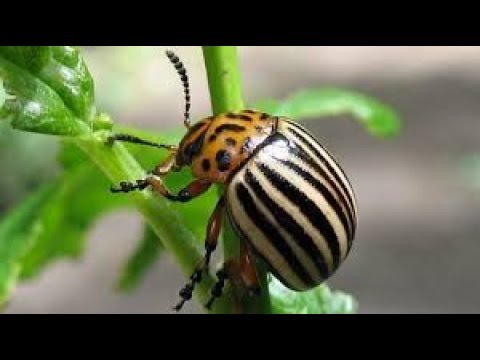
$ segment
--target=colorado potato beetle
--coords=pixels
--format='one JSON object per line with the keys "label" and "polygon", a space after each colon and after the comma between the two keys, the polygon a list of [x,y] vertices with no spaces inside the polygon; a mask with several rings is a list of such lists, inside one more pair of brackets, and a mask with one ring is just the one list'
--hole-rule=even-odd
{"label": "colorado potato beetle", "polygon": [[[176,69],[181,79],[185,94],[185,107],[184,122],[187,132],[178,146],[152,143],[129,135],[119,134],[111,136],[110,141],[122,141],[168,149],[170,155],[146,177],[135,182],[122,182],[118,188],[111,188],[112,192],[127,192],[149,188],[160,195],[172,201],[186,202],[202,194],[214,183],[225,184],[224,191],[211,215],[207,226],[204,257],[194,270],[187,285],[180,291],[181,300],[173,309],[180,310],[185,302],[191,298],[195,286],[201,281],[203,272],[208,271],[211,256],[216,247],[223,217],[227,218],[241,242],[241,255],[239,259],[227,259],[217,274],[218,280],[211,291],[211,297],[205,307],[210,308],[216,298],[220,297],[226,280],[240,282],[244,288],[256,292],[261,291],[254,263],[255,255],[263,260],[269,271],[287,287],[293,290],[304,291],[317,286],[332,275],[349,254],[355,234],[357,223],[357,207],[354,192],[346,175],[332,155],[306,129],[290,119],[253,110],[225,113],[203,119],[191,126],[190,119],[190,94],[188,77],[184,65],[173,52],[167,50],[167,56]],[[171,193],[164,185],[161,178],[172,171],[178,171],[184,167],[191,167],[195,179],[177,194]]]}

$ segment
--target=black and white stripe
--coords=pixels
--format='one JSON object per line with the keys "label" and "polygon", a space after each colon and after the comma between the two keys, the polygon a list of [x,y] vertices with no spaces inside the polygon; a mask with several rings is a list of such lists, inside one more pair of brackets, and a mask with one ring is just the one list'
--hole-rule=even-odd
{"label": "black and white stripe", "polygon": [[254,154],[248,161],[233,177],[227,188],[227,214],[236,231],[253,246],[257,253],[269,266],[271,271],[287,286],[295,290],[307,290],[321,283],[335,271],[348,254],[356,229],[357,210],[353,191],[343,171],[332,157],[305,129],[290,121],[280,120],[277,133],[257,149]]}
{"label": "black and white stripe", "polygon": [[308,131],[297,123],[290,121],[282,121],[280,127],[282,133],[289,139],[291,143],[300,147],[304,150],[303,153],[308,155],[312,161],[309,161],[309,166],[313,166],[317,172],[321,174],[321,179],[328,183],[331,192],[337,196],[337,200],[341,205],[349,219],[351,232],[351,236],[349,239],[350,243],[355,233],[357,222],[357,208],[356,201],[352,186],[344,172],[332,154],[329,153],[326,148],[321,145]]}

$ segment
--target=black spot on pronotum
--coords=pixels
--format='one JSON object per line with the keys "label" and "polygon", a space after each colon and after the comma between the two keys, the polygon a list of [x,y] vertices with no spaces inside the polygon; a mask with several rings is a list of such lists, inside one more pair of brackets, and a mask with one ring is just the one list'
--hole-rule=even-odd
{"label": "black spot on pronotum", "polygon": [[231,161],[231,156],[229,152],[223,149],[217,152],[216,155],[217,166],[219,171],[226,171],[229,169]]}
{"label": "black spot on pronotum", "polygon": [[262,113],[262,115],[260,117],[261,120],[266,120],[271,117],[267,114],[266,113]]}
{"label": "black spot on pronotum", "polygon": [[242,111],[243,113],[254,114],[256,113],[256,111],[247,109],[248,110],[244,110]]}
{"label": "black spot on pronotum", "polygon": [[205,129],[196,139],[187,145],[185,147],[183,151],[183,160],[186,164],[190,164],[194,156],[198,155],[203,145],[206,133]]}
{"label": "black spot on pronotum", "polygon": [[215,129],[215,133],[218,135],[224,131],[241,132],[245,131],[246,130],[244,126],[233,124],[224,124],[219,126]]}
{"label": "black spot on pronotum", "polygon": [[239,116],[238,114],[238,119],[245,121],[252,121],[252,118],[246,115],[240,114]]}
{"label": "black spot on pronotum", "polygon": [[210,169],[210,161],[207,159],[203,159],[202,162],[202,167],[203,171],[208,172]]}
{"label": "black spot on pronotum", "polygon": [[240,120],[247,121],[252,121],[252,118],[246,115],[242,114],[227,113],[225,116],[230,119]]}
{"label": "black spot on pronotum", "polygon": [[196,140],[191,143],[191,152],[192,152],[191,156],[197,155],[200,151],[203,144],[206,133],[206,130],[200,134],[197,138]]}
{"label": "black spot on pronotum", "polygon": [[217,136],[215,134],[211,134],[213,135],[210,135],[209,140],[209,142],[214,142],[216,140]]}
{"label": "black spot on pronotum", "polygon": [[226,145],[230,147],[235,147],[236,145],[236,140],[232,138],[226,138],[225,141]]}

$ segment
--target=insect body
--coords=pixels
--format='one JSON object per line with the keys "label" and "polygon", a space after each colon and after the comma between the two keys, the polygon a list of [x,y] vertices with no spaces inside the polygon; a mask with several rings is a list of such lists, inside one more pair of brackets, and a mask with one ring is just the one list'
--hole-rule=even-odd
{"label": "insect body", "polygon": [[[225,184],[225,191],[210,218],[207,228],[204,259],[195,269],[188,284],[180,291],[181,301],[174,309],[179,310],[192,295],[195,285],[201,281],[202,275],[208,268],[211,256],[216,247],[223,216],[227,218],[241,242],[241,257],[237,260],[227,259],[221,270],[217,272],[218,281],[212,289],[212,296],[206,307],[210,307],[216,297],[220,296],[226,280],[231,280],[255,292],[259,291],[259,283],[253,260],[254,256],[261,257],[271,272],[286,286],[297,291],[308,290],[318,285],[333,274],[349,253],[356,230],[357,220],[357,208],[353,190],[345,174],[338,164],[322,145],[304,128],[291,120],[251,110],[221,114],[204,119],[190,126],[189,115],[190,100],[188,81],[183,65],[173,53],[166,52],[182,78],[186,96],[185,124],[189,129],[178,147],[151,143],[128,135],[115,135],[111,139],[167,148],[171,155],[147,177],[134,183],[124,182],[113,192],[126,192],[149,187],[161,195],[173,201],[186,202],[203,193],[214,183]],[[186,166],[191,167],[195,180],[177,194],[172,194],[163,184],[161,177],[172,171],[177,171]]]}
{"label": "insect body", "polygon": [[277,130],[259,146],[251,157],[236,173],[227,186],[226,193],[227,214],[236,232],[255,249],[255,252],[263,258],[270,269],[283,284],[294,290],[307,290],[318,285],[330,276],[345,258],[350,250],[356,227],[356,207],[353,192],[345,175],[338,165],[323,147],[302,127],[287,119],[277,118]]}

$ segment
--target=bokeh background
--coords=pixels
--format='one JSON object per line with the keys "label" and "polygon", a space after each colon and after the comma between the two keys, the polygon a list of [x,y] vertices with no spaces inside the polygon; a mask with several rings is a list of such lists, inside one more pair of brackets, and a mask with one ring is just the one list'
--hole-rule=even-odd
{"label": "bokeh background", "polygon": [[[403,118],[404,130],[400,136],[391,140],[380,140],[369,135],[358,124],[345,117],[309,121],[305,123],[341,160],[356,190],[360,212],[360,222],[354,249],[346,262],[329,282],[330,286],[354,294],[358,300],[360,313],[472,313],[480,311],[480,241],[480,47],[240,47],[245,97],[249,103],[266,98],[283,98],[302,88],[330,86],[344,87],[365,92],[393,106]],[[90,230],[87,253],[81,261],[60,261],[50,266],[34,281],[19,285],[6,313],[168,313],[184,280],[175,264],[165,255],[155,264],[136,292],[127,295],[116,293],[114,287],[120,269],[140,239],[143,223],[135,212],[121,211],[104,217]],[[111,114],[115,121],[147,129],[175,129],[181,125],[182,91],[176,75],[163,54],[165,47],[87,47],[82,50],[95,80],[98,108]],[[16,133],[2,125],[0,133],[0,215],[42,182],[51,179],[58,170],[55,163],[56,142],[51,137]],[[191,81],[194,119],[209,114],[209,97],[200,47],[173,47],[187,66]],[[199,312],[195,304],[189,304],[184,311]]]}

